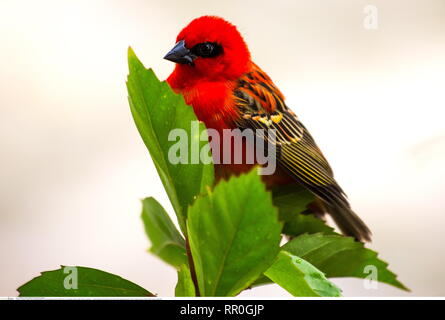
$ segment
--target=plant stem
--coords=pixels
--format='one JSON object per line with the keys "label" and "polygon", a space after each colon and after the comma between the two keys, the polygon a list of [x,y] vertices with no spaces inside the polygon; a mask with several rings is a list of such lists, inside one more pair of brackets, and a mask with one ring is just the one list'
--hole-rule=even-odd
{"label": "plant stem", "polygon": [[198,283],[195,269],[193,259],[191,252],[189,241],[187,236],[186,238],[186,252],[188,259],[189,266],[192,280],[194,284],[195,288],[195,293],[197,297],[200,297],[200,293]]}

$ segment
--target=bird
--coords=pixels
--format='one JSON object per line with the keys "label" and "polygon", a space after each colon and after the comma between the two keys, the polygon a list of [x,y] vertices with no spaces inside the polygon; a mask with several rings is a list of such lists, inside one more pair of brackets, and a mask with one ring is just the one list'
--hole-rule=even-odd
{"label": "bird", "polygon": [[[268,189],[283,185],[290,186],[302,186],[315,195],[316,201],[314,210],[329,214],[344,235],[353,237],[358,241],[371,241],[371,233],[368,227],[352,209],[345,193],[334,178],[333,170],[308,130],[293,111],[287,106],[284,96],[268,75],[258,65],[253,62],[247,44],[235,25],[218,16],[202,16],[193,20],[178,33],[174,47],[163,58],[175,62],[175,68],[166,80],[175,93],[182,94],[186,103],[192,107],[199,121],[203,121],[207,128],[220,132],[237,129],[243,130],[274,129],[276,133],[275,145],[277,153],[277,168],[274,174],[262,178]],[[215,164],[215,180],[227,179],[234,175],[239,175],[250,170],[255,164],[243,163]],[[212,144],[212,151],[219,147]],[[262,135],[263,139],[267,140],[268,136]],[[244,152],[250,147],[244,146]]]}

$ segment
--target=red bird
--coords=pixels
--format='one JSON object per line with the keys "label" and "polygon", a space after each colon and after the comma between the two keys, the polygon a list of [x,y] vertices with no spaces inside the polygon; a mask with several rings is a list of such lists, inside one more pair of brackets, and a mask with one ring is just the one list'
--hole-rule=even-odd
{"label": "red bird", "polygon": [[[270,176],[264,176],[264,180],[268,188],[279,185],[293,183],[302,185],[318,197],[318,210],[329,213],[344,234],[352,236],[361,241],[370,241],[370,231],[364,223],[352,210],[344,192],[335,180],[330,166],[310,134],[297,117],[287,106],[283,95],[265,72],[252,61],[247,45],[235,26],[219,17],[204,16],[194,20],[180,32],[176,39],[177,43],[164,58],[177,63],[173,72],[166,80],[174,90],[184,96],[186,103],[192,106],[199,120],[204,122],[207,127],[221,131],[225,129],[276,129],[277,172]],[[217,179],[226,178],[231,175],[249,171],[253,165],[245,164],[215,164],[215,172]]]}

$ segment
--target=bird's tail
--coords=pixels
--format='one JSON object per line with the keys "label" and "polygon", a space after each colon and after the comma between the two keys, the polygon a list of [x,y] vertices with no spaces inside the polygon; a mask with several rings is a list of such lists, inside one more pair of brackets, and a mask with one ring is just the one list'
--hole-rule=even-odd
{"label": "bird's tail", "polygon": [[335,222],[344,235],[355,237],[358,241],[371,241],[371,232],[366,225],[351,208],[344,206],[334,206],[326,204],[328,213],[330,214]]}

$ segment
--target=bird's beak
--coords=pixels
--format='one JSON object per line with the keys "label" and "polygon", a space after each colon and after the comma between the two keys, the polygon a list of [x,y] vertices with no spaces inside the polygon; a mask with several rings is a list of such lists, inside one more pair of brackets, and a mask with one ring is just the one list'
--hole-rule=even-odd
{"label": "bird's beak", "polygon": [[182,64],[186,64],[193,65],[194,56],[188,48],[186,48],[184,40],[180,40],[182,41],[177,42],[175,46],[164,56],[164,59],[177,63]]}

